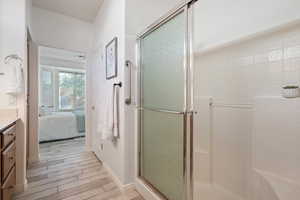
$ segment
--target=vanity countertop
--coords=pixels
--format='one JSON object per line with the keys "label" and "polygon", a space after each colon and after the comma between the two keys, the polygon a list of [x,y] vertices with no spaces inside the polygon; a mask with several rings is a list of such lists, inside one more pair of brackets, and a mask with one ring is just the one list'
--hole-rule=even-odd
{"label": "vanity countertop", "polygon": [[1,132],[6,129],[6,128],[10,126],[18,120],[17,118],[1,118],[0,116],[0,132]]}
{"label": "vanity countertop", "polygon": [[0,108],[0,132],[1,132],[10,126],[17,121],[18,121],[18,114],[17,109],[13,108]]}

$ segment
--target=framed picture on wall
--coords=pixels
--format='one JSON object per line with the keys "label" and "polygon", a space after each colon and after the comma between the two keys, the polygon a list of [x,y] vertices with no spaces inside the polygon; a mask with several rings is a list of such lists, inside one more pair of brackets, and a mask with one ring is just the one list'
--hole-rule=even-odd
{"label": "framed picture on wall", "polygon": [[116,37],[106,45],[106,79],[108,80],[117,77],[118,59],[118,38]]}

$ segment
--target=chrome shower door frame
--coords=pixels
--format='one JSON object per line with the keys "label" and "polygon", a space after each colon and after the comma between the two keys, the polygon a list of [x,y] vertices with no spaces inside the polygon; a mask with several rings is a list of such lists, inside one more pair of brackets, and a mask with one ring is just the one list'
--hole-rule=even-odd
{"label": "chrome shower door frame", "polygon": [[142,116],[142,112],[144,108],[142,108],[142,104],[143,84],[141,66],[141,42],[146,36],[150,34],[157,29],[180,14],[184,13],[186,22],[185,32],[184,47],[184,60],[183,64],[184,72],[184,107],[183,112],[176,112],[165,110],[153,110],[159,112],[171,113],[177,115],[184,115],[184,132],[183,130],[184,138],[184,164],[184,182],[185,200],[193,200],[193,117],[194,113],[193,98],[193,64],[192,31],[192,9],[191,5],[197,1],[193,0],[187,0],[169,12],[163,17],[148,27],[143,32],[138,35],[137,44],[137,52],[138,80],[137,79],[138,85],[138,124],[137,122],[138,128],[138,156],[137,154],[138,162],[138,168],[137,176],[138,174],[138,179],[142,181],[150,190],[163,199],[168,199],[154,187],[146,180],[142,177],[141,172],[142,167],[141,164],[141,149],[142,123],[143,121]]}

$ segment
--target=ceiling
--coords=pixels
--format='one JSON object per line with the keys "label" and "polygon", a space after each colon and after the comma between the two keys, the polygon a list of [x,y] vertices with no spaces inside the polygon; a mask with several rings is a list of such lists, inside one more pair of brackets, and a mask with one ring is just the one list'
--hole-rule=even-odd
{"label": "ceiling", "polygon": [[90,22],[93,22],[100,8],[102,3],[105,0],[32,0],[33,4],[33,6],[37,7],[69,16],[82,20]]}
{"label": "ceiling", "polygon": [[69,68],[81,70],[86,68],[86,58],[84,53],[71,51],[62,49],[58,49],[54,48],[41,46],[39,49],[39,58],[40,64],[49,67]]}
{"label": "ceiling", "polygon": [[84,53],[72,51],[62,49],[58,49],[54,48],[41,46],[39,50],[39,52],[40,56],[45,57],[56,59],[64,60],[69,61],[83,63],[87,62],[86,61],[86,57]]}

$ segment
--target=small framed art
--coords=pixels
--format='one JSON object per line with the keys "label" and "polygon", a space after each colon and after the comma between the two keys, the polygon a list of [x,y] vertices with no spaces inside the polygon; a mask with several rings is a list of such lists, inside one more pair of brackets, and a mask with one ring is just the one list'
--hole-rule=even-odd
{"label": "small framed art", "polygon": [[108,80],[117,77],[118,71],[118,39],[116,36],[114,39],[107,44],[105,49],[106,51],[106,79]]}

